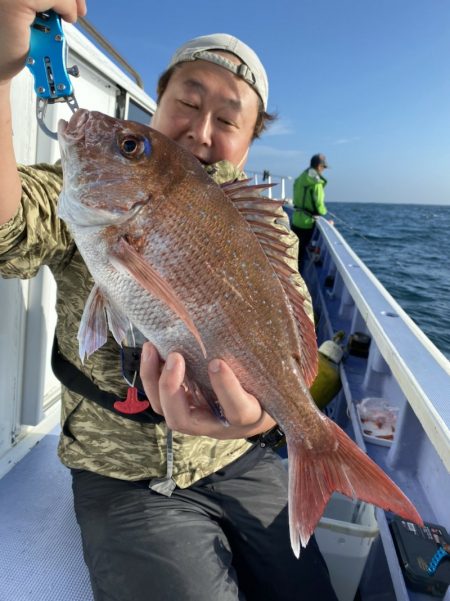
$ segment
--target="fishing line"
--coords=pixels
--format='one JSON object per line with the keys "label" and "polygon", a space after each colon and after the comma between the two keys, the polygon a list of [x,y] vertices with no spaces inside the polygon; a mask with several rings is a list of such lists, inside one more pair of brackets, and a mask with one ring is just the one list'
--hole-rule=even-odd
{"label": "fishing line", "polygon": [[[123,369],[123,377],[127,384],[131,387],[135,387],[135,385],[138,373],[137,371],[134,371],[134,373],[132,381],[130,382],[126,376],[126,375]],[[131,321],[129,321],[130,326],[129,331],[131,333],[132,341],[132,346],[136,348],[136,340],[134,332],[134,327]]]}
{"label": "fishing line", "polygon": [[344,225],[353,231],[355,234],[371,244],[373,244],[373,241],[372,241],[363,235],[359,233],[356,229],[344,220],[333,213],[329,211],[328,210],[328,214],[339,221]]}
{"label": "fishing line", "polygon": [[[365,236],[347,222],[328,210],[328,214],[339,221],[345,226],[351,230],[357,236],[368,242],[371,247],[377,247],[376,243]],[[394,258],[391,258],[391,262],[401,267],[403,267],[402,263],[398,260]]]}

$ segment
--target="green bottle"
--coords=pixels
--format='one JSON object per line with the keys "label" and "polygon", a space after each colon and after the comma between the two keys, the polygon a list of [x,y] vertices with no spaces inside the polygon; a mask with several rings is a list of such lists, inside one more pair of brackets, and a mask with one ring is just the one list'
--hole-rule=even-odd
{"label": "green bottle", "polygon": [[339,343],[345,336],[344,331],[340,331],[335,334],[332,340],[328,340],[322,343],[318,350],[319,362],[318,369],[318,373],[310,389],[311,394],[317,406],[322,409],[330,402],[331,402],[340,390],[342,386],[339,369],[339,364],[342,358],[344,352]]}

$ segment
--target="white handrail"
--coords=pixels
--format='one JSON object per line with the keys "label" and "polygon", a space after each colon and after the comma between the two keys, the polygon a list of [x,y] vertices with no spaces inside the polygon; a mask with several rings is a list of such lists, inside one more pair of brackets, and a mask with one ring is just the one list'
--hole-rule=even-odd
{"label": "white handrail", "polygon": [[[246,170],[247,174],[252,176],[255,184],[262,182],[273,183],[277,185],[279,184],[281,188],[275,188],[275,196],[281,199],[286,199],[286,180],[293,180],[292,176],[286,175],[279,175],[273,174],[268,171],[259,172],[257,171]],[[270,187],[267,192],[267,196],[272,199],[273,190],[274,188]]]}

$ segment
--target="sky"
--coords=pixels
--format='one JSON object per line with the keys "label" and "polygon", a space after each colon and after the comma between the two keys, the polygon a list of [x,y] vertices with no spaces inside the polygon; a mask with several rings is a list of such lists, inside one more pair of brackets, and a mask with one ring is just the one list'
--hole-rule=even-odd
{"label": "sky", "polygon": [[[205,0],[151,2],[147,0],[88,0],[88,13],[86,17],[141,75],[147,93],[154,98],[157,78],[165,69],[175,49],[192,37],[220,32],[235,35],[254,49],[265,66],[269,77],[269,112],[277,113],[279,119],[253,144],[246,167],[250,171],[268,170],[275,175],[295,177],[308,166],[310,157],[318,151],[326,155],[330,168],[325,172],[328,182],[326,199],[330,202],[376,202],[450,205],[450,0],[279,0],[275,2],[235,0],[224,2]],[[290,195],[292,186],[288,184],[285,192]]]}

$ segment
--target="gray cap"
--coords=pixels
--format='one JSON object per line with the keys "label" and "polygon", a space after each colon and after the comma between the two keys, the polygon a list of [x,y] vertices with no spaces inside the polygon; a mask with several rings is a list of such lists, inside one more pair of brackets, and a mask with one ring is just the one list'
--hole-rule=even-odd
{"label": "gray cap", "polygon": [[328,163],[326,158],[325,155],[321,154],[316,154],[311,157],[310,164],[311,167],[315,168],[319,166],[323,166],[324,168],[328,168]]}
{"label": "gray cap", "polygon": [[[235,37],[228,34],[219,33],[195,38],[187,42],[178,49],[173,56],[168,67],[168,69],[179,63],[197,60],[205,60],[216,64],[230,71],[247,82],[258,94],[263,102],[264,110],[267,110],[268,96],[268,81],[265,69],[255,52],[248,46]],[[239,65],[234,63],[214,53],[214,49],[232,53],[243,62]]]}

